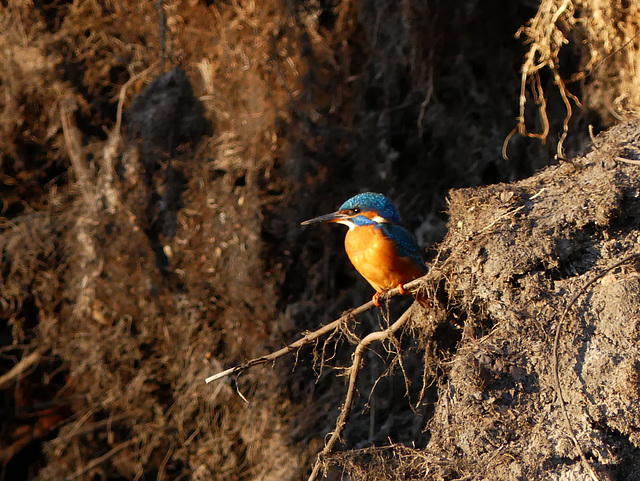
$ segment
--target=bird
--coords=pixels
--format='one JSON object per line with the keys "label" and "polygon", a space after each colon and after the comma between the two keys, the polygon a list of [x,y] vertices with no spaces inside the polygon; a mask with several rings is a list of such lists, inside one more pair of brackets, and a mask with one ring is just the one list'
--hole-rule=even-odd
{"label": "bird", "polygon": [[405,291],[402,285],[426,274],[427,268],[422,259],[418,245],[414,238],[401,224],[401,219],[398,210],[390,199],[381,193],[366,192],[354,196],[343,203],[337,211],[304,221],[300,225],[308,225],[320,223],[339,223],[350,227],[345,237],[345,250],[353,266],[376,291],[372,299],[376,306],[380,305],[379,296],[386,290],[397,287],[402,295]]}

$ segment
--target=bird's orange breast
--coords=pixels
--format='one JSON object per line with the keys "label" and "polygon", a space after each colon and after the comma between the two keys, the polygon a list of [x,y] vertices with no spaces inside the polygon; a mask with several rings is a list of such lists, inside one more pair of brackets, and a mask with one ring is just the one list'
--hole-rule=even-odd
{"label": "bird's orange breast", "polygon": [[372,225],[366,225],[349,230],[345,238],[345,249],[350,260],[356,269],[374,288],[378,292],[404,284],[424,274],[409,258],[399,256],[394,242],[383,234],[381,230]]}

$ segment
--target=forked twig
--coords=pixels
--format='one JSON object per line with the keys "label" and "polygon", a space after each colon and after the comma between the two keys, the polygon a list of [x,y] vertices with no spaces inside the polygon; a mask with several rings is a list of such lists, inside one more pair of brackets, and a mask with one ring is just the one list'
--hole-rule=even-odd
{"label": "forked twig", "polygon": [[[357,377],[361,367],[362,357],[366,348],[374,342],[391,338],[408,321],[413,310],[414,303],[390,326],[384,330],[370,333],[361,340],[354,351],[352,364],[349,370],[349,380],[347,393],[338,418],[336,422],[336,427],[323,449],[317,456],[309,481],[314,481],[322,468],[324,457],[330,453],[339,439],[345,425],[355,394]],[[267,355],[255,358],[209,377],[204,381],[209,383],[236,373],[242,372],[254,366],[267,363],[294,351],[326,334],[336,330],[342,323],[367,311],[375,305],[372,300],[346,313],[339,318],[315,331],[308,333],[302,338],[295,342]],[[408,291],[419,286],[429,274],[403,285],[404,290]],[[382,294],[379,300],[384,301],[401,293],[400,288],[394,288]]]}
{"label": "forked twig", "polygon": [[383,340],[392,337],[398,330],[404,326],[409,319],[416,303],[404,312],[391,326],[384,330],[371,333],[362,339],[354,351],[352,364],[349,370],[349,381],[348,388],[344,403],[341,408],[341,411],[336,423],[336,427],[323,449],[317,456],[312,472],[307,481],[315,481],[317,478],[323,465],[323,458],[332,451],[340,436],[343,430],[355,396],[357,377],[360,371],[362,358],[364,352],[367,347],[374,342]]}
{"label": "forked twig", "polygon": [[634,258],[639,258],[640,254],[634,253],[627,256],[610,267],[600,273],[584,285],[571,299],[565,307],[559,319],[555,335],[553,347],[553,372],[555,387],[560,405],[569,435],[575,446],[581,459],[582,465],[589,474],[593,481],[600,481],[593,468],[588,461],[584,452],[578,441],[566,408],[566,403],[560,381],[559,374],[558,348],[559,344],[560,334],[569,310],[577,301],[580,296],[585,293],[587,289],[597,281],[603,277],[609,272]]}
{"label": "forked twig", "polygon": [[[303,337],[297,341],[267,355],[252,359],[209,377],[205,379],[206,384],[217,380],[249,369],[257,365],[261,365],[275,360],[296,350],[310,343],[328,333],[333,331],[338,328],[340,324],[351,318],[360,315],[375,306],[372,300],[354,309],[349,311],[339,318],[315,331],[308,333]],[[399,288],[393,288],[380,296],[381,301],[385,300],[400,294]],[[424,276],[408,283],[403,286],[406,292],[418,286],[426,276]]]}

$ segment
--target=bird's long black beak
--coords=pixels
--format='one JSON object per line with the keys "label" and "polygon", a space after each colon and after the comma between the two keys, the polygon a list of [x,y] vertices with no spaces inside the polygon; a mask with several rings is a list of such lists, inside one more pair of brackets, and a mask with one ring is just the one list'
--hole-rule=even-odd
{"label": "bird's long black beak", "polygon": [[343,220],[349,219],[348,215],[337,212],[328,214],[324,215],[307,220],[301,223],[301,225],[307,225],[319,223],[336,222]]}

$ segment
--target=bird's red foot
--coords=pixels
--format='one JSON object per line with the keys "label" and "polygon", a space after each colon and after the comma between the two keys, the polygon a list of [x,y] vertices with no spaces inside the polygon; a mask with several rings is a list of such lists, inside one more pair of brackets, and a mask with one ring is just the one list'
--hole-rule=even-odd
{"label": "bird's red foot", "polygon": [[402,284],[398,284],[397,288],[399,292],[400,295],[404,295],[406,292]]}
{"label": "bird's red foot", "polygon": [[377,292],[373,295],[372,300],[375,306],[379,307],[380,305],[380,296],[381,292]]}

